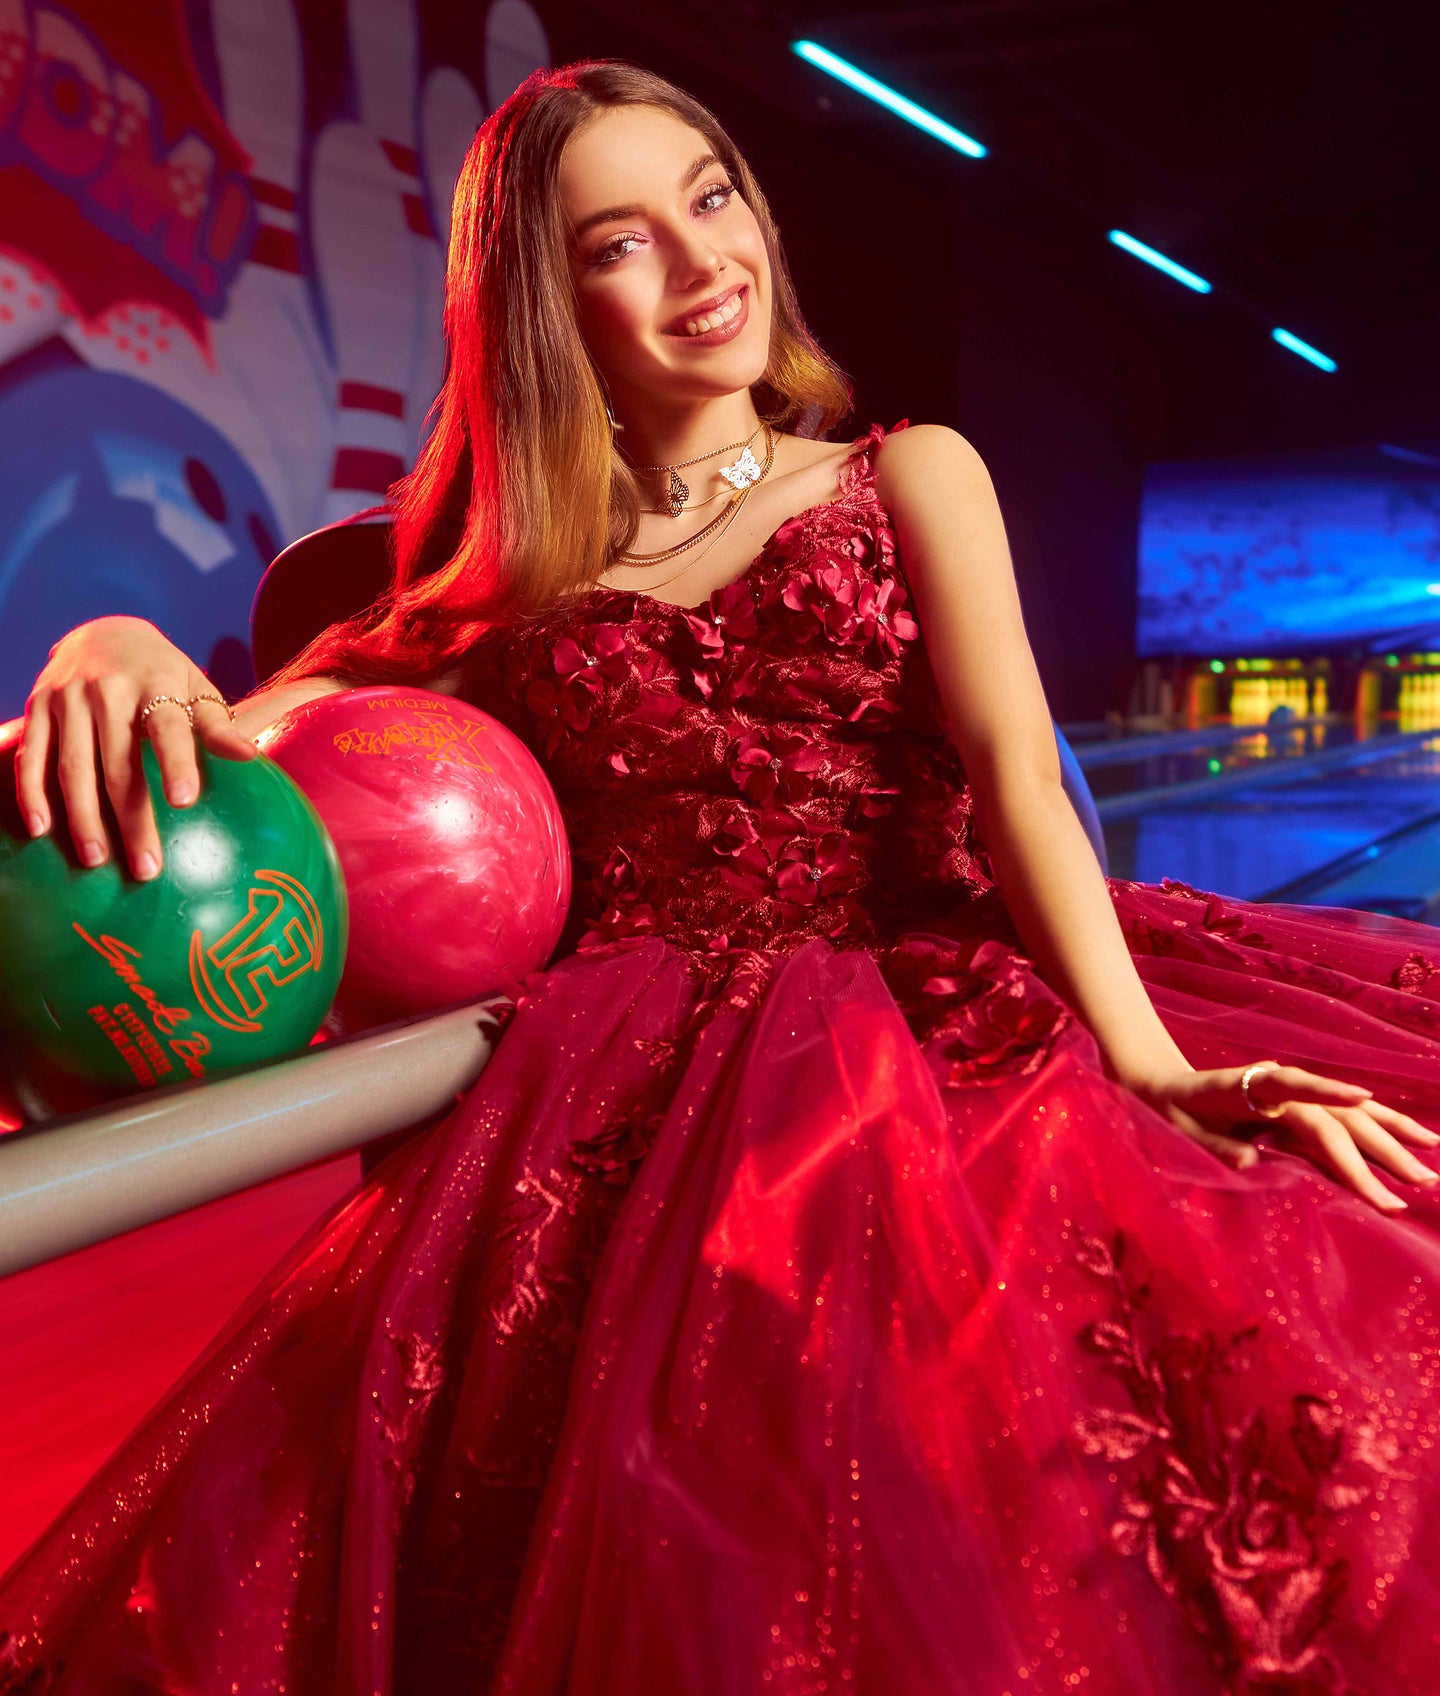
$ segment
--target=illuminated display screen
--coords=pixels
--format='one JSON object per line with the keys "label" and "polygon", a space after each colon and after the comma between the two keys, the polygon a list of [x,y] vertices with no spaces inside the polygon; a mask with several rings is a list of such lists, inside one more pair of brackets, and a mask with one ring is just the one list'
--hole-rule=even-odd
{"label": "illuminated display screen", "polygon": [[1147,468],[1139,537],[1138,649],[1141,656],[1283,654],[1358,646],[1440,646],[1440,443],[1423,447],[1390,445],[1229,461],[1170,462]]}

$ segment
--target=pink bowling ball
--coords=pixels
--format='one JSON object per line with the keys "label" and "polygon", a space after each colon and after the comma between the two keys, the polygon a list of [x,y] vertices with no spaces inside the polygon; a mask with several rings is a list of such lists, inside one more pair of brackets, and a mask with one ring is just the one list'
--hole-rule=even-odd
{"label": "pink bowling ball", "polygon": [[558,803],[541,766],[517,736],[487,713],[447,696],[423,690],[369,687],[323,696],[284,715],[262,733],[258,744],[307,793],[333,837],[345,876],[350,908],[350,941],[335,1010],[336,1023],[348,1031],[486,996],[547,963],[563,927],[571,889],[570,853]]}

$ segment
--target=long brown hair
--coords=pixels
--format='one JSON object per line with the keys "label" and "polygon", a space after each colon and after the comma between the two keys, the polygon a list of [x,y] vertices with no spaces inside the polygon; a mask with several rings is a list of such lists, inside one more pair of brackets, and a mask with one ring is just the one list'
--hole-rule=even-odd
{"label": "long brown hair", "polygon": [[423,682],[454,666],[478,634],[493,623],[532,615],[599,579],[613,550],[631,545],[643,503],[636,478],[615,447],[603,390],[580,333],[557,176],[568,140],[603,109],[636,104],[667,110],[705,137],[758,222],[771,269],[773,305],[769,358],[751,391],[758,415],[781,430],[804,418],[811,434],[821,436],[852,411],[851,385],[804,325],[772,215],[748,164],[708,108],[665,79],[628,62],[603,58],[532,73],[478,130],[455,187],[445,289],[446,375],[432,411],[433,426],[412,470],[391,488],[393,582],[370,609],[323,632],[268,682],[326,673],[348,682]]}

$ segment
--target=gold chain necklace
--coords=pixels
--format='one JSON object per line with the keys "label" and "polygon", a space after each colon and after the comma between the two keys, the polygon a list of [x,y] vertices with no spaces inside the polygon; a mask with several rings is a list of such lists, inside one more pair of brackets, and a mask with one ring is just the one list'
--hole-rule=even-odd
{"label": "gold chain necklace", "polygon": [[744,450],[734,466],[722,468],[722,474],[738,488],[743,487],[745,482],[753,478],[755,462],[749,450],[749,444],[762,426],[757,425],[750,437],[673,465],[663,465],[634,468],[640,472],[668,472],[666,487],[660,497],[663,509],[669,516],[678,516],[683,509],[690,492],[688,486],[678,475],[679,468],[695,464],[739,448]]}
{"label": "gold chain necklace", "polygon": [[677,580],[691,570],[718,541],[731,520],[738,515],[739,510],[750,492],[751,485],[735,496],[723,517],[725,522],[711,541],[678,572],[658,583],[648,585],[639,592],[648,595],[655,589],[667,586]]}
{"label": "gold chain necklace", "polygon": [[775,451],[773,431],[766,421],[763,425],[766,435],[766,454],[763,463],[755,463],[754,473],[747,475],[745,482],[730,499],[729,504],[715,519],[681,543],[653,554],[644,555],[617,549],[614,557],[615,563],[633,566],[644,566],[662,562],[692,547],[725,523],[752,488],[767,475],[773,463]]}
{"label": "gold chain necklace", "polygon": [[[712,495],[699,500],[688,502],[684,508],[686,512],[700,509],[707,505],[713,504],[717,500],[727,499],[734,495],[734,489],[720,489]],[[653,507],[641,509],[645,512],[658,515],[663,513],[669,515],[669,508]]]}

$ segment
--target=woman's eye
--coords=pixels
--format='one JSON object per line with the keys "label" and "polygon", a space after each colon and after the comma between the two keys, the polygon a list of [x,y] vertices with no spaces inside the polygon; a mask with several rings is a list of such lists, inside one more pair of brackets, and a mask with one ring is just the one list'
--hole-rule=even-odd
{"label": "woman's eye", "polygon": [[640,239],[633,236],[624,236],[615,238],[599,247],[592,256],[591,264],[599,264],[611,263],[614,259],[622,256],[619,250],[621,244]]}
{"label": "woman's eye", "polygon": [[[638,236],[624,235],[613,238],[598,248],[592,256],[591,263],[595,265],[605,265],[623,256],[623,244],[640,240]],[[722,196],[721,204],[712,211],[722,211],[736,191],[733,184],[722,183],[713,185],[702,193],[699,200],[701,205],[717,196]]]}

